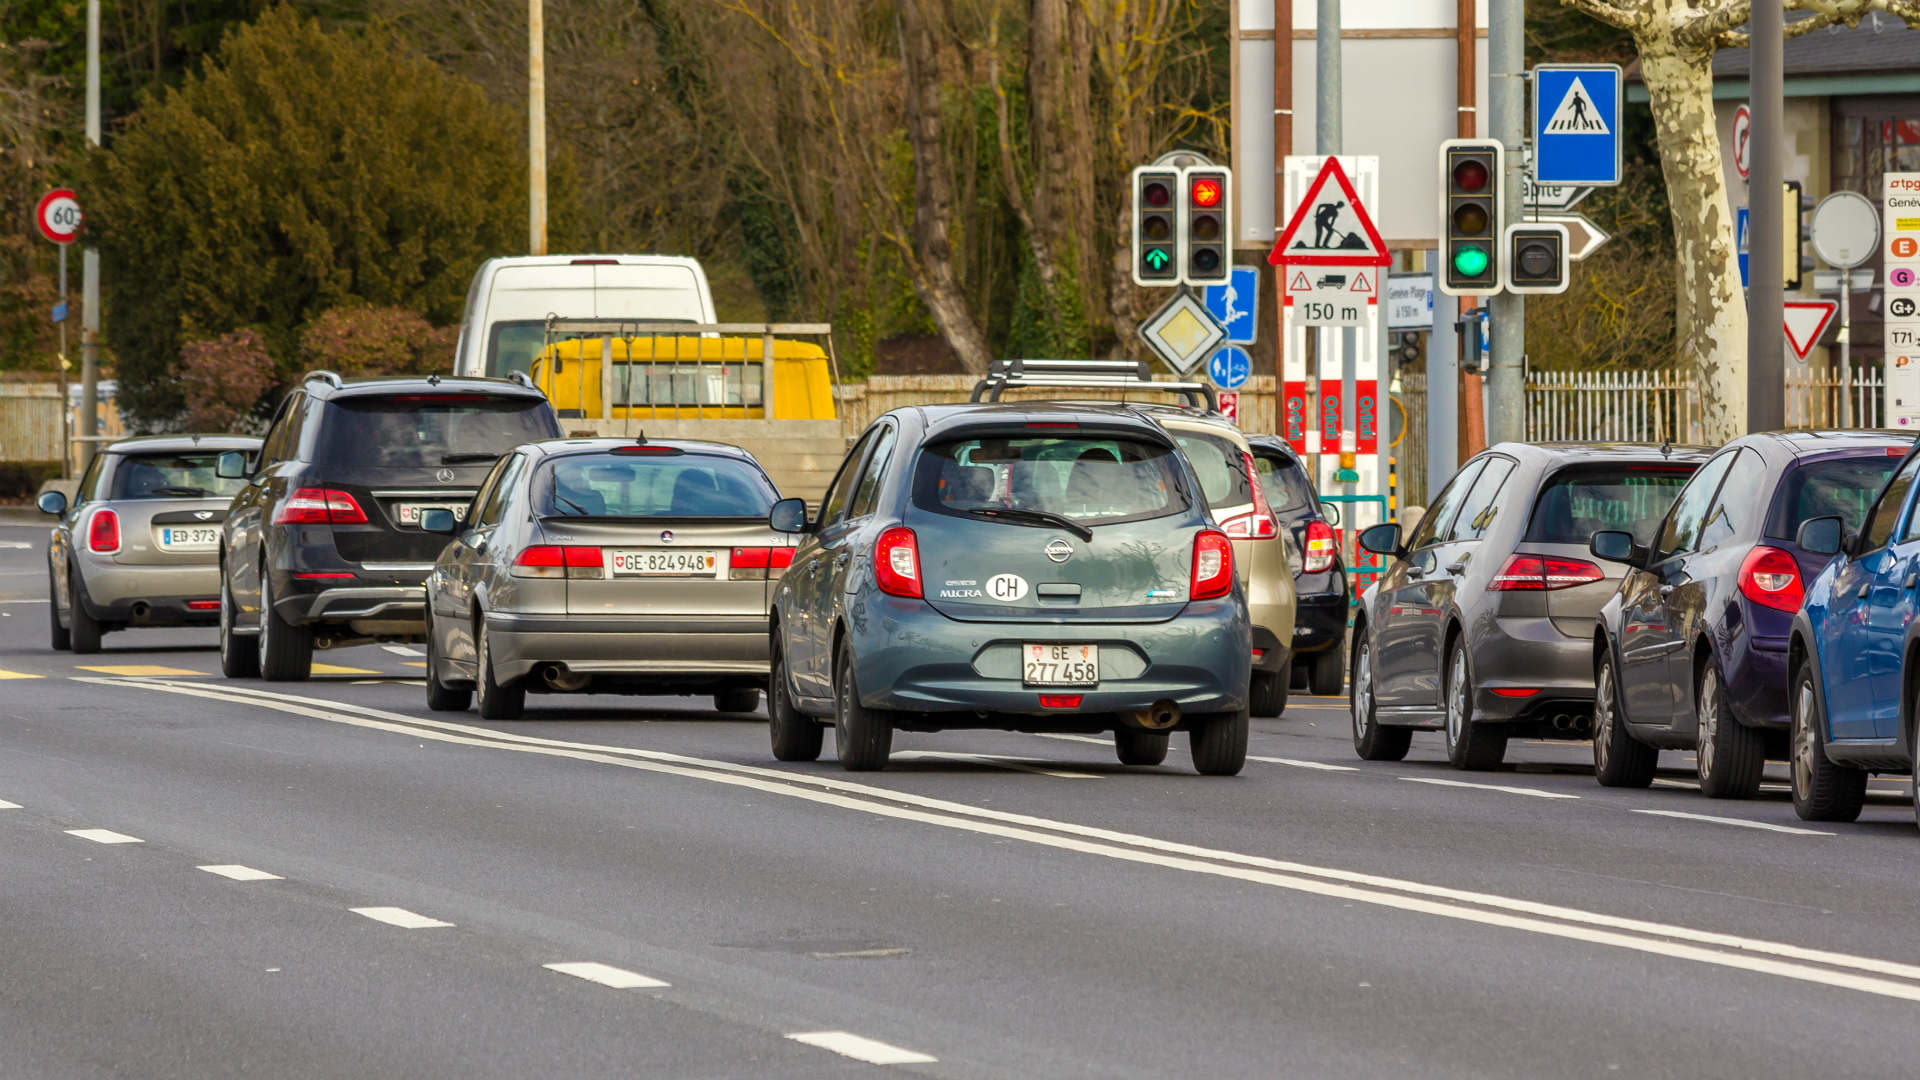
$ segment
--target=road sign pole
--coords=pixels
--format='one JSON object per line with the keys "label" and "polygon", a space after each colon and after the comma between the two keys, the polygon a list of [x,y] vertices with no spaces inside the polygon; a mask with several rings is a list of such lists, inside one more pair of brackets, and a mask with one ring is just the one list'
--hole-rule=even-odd
{"label": "road sign pole", "polygon": [[[98,344],[100,331],[99,259],[97,250],[90,243],[83,251],[83,315],[81,332],[82,380],[79,435],[89,437],[98,435]],[[97,148],[101,140],[100,93],[100,0],[88,0],[86,52],[87,58],[85,103],[86,141]],[[81,462],[83,466],[91,458],[96,442],[88,441],[82,445]]]}
{"label": "road sign pole", "polygon": [[1850,287],[1851,269],[1841,272],[1840,325],[1839,335],[1841,378],[1841,398],[1840,423],[1843,428],[1854,427],[1850,351],[1850,321],[1851,291]]}
{"label": "road sign pole", "polygon": [[1753,5],[1751,21],[1750,146],[1751,163],[1750,182],[1746,430],[1751,431],[1775,430],[1785,426],[1784,361],[1785,342],[1771,330],[1784,322],[1782,185],[1784,5],[1762,3]]}
{"label": "road sign pole", "polygon": [[[1430,499],[1456,470],[1458,457],[1457,426],[1459,418],[1459,360],[1454,325],[1459,316],[1455,307],[1436,298],[1432,313],[1432,326],[1428,336],[1426,372],[1427,416],[1426,497]],[[1439,268],[1441,253],[1437,249],[1429,254],[1429,265]]]}
{"label": "road sign pole", "polygon": [[[1504,174],[1498,179],[1503,187],[1501,222],[1496,223],[1495,236],[1504,236],[1506,227],[1519,221],[1521,204],[1521,145],[1525,130],[1524,55],[1524,0],[1489,0],[1490,134],[1506,148]],[[1524,297],[1504,292],[1491,296],[1492,364],[1488,380],[1487,443],[1524,440],[1526,432],[1524,391],[1525,319]]]}

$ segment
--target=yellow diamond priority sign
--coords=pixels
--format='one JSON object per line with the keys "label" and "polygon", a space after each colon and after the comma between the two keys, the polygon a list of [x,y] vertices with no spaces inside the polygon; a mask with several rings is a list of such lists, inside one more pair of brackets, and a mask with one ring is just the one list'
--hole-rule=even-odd
{"label": "yellow diamond priority sign", "polygon": [[1211,356],[1213,351],[1228,335],[1200,301],[1183,292],[1176,295],[1140,327],[1139,333],[1142,340],[1178,374],[1186,376]]}

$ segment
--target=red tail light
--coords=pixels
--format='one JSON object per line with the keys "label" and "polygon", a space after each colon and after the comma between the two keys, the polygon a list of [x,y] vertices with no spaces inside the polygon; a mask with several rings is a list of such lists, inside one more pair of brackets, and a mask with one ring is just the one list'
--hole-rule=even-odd
{"label": "red tail light", "polygon": [[1308,523],[1305,533],[1305,544],[1303,572],[1310,573],[1324,572],[1332,568],[1334,562],[1336,543],[1334,531],[1325,521],[1315,520]]}
{"label": "red tail light", "polygon": [[604,555],[601,548],[596,546],[568,546],[562,548],[564,566],[568,579],[600,579],[606,576]]}
{"label": "red tail light", "polygon": [[1600,567],[1589,561],[1517,554],[1510,557],[1486,587],[1491,591],[1553,591],[1602,581],[1606,578]]}
{"label": "red tail light", "polygon": [[117,514],[113,509],[102,509],[95,511],[90,521],[88,533],[88,546],[92,552],[100,554],[112,554],[118,552],[121,546],[120,528]]}
{"label": "red tail light", "polygon": [[308,487],[296,489],[277,509],[273,520],[273,524],[330,524],[343,525],[368,524],[367,516],[352,494],[340,490]]}
{"label": "red tail light", "polygon": [[512,575],[518,577],[545,578],[598,579],[605,577],[603,549],[595,546],[534,545],[523,549],[515,560]]}
{"label": "red tail light", "polygon": [[1755,603],[1784,612],[1798,612],[1804,598],[1804,590],[1797,562],[1789,552],[1769,546],[1759,545],[1753,548],[1744,559],[1738,574],[1738,586],[1741,593]]}
{"label": "red tail light", "polygon": [[795,548],[787,547],[734,547],[731,551],[728,576],[730,580],[762,580],[779,578],[792,563]]}
{"label": "red tail light", "polygon": [[1041,694],[1038,699],[1041,707],[1049,709],[1079,709],[1085,695],[1074,694],[1070,695],[1052,694]]}
{"label": "red tail light", "polygon": [[1190,598],[1194,600],[1211,599],[1227,595],[1231,590],[1234,574],[1232,548],[1227,535],[1220,531],[1206,530],[1198,534],[1194,539],[1190,588]]}
{"label": "red tail light", "polygon": [[916,536],[911,529],[898,526],[884,530],[875,544],[874,561],[878,583],[882,591],[890,595],[913,598],[923,598],[923,592]]}
{"label": "red tail light", "polygon": [[218,611],[221,603],[216,599],[209,600],[196,600],[188,601],[187,608],[193,611]]}
{"label": "red tail light", "polygon": [[1277,537],[1279,529],[1260,482],[1254,461],[1251,455],[1243,451],[1241,455],[1250,486],[1253,504],[1252,512],[1239,515],[1221,522],[1221,529],[1228,537],[1240,539],[1263,539]]}

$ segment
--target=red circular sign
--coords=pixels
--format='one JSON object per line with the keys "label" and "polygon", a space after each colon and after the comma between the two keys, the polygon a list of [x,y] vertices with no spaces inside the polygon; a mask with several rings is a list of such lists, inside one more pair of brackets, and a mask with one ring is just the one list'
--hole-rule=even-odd
{"label": "red circular sign", "polygon": [[45,194],[36,206],[35,222],[46,239],[58,244],[70,244],[75,242],[81,229],[83,217],[76,194],[68,189],[55,189]]}
{"label": "red circular sign", "polygon": [[1751,164],[1750,137],[1751,119],[1750,111],[1747,105],[1741,104],[1737,109],[1734,115],[1731,133],[1731,140],[1735,169],[1743,180],[1749,177]]}

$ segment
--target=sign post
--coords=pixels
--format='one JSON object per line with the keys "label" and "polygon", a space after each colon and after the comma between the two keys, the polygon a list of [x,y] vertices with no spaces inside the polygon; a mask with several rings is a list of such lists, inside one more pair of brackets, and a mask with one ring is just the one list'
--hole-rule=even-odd
{"label": "sign post", "polygon": [[52,319],[59,327],[59,351],[57,362],[62,422],[61,472],[63,478],[67,476],[71,457],[70,410],[67,400],[66,372],[67,368],[67,303],[68,289],[67,250],[78,239],[83,219],[77,196],[70,189],[56,189],[46,193],[37,204],[35,215],[36,225],[46,239],[56,244],[58,249],[59,302],[53,308]]}
{"label": "sign post", "polygon": [[1815,209],[1811,225],[1811,241],[1820,257],[1840,271],[1840,307],[1841,427],[1853,427],[1852,376],[1850,354],[1851,271],[1871,257],[1878,244],[1879,222],[1872,203],[1859,193],[1843,191],[1829,194]]}
{"label": "sign post", "polygon": [[1884,337],[1886,361],[1883,424],[1888,427],[1911,429],[1920,425],[1920,172],[1885,173],[1882,205],[1881,246],[1886,276]]}

